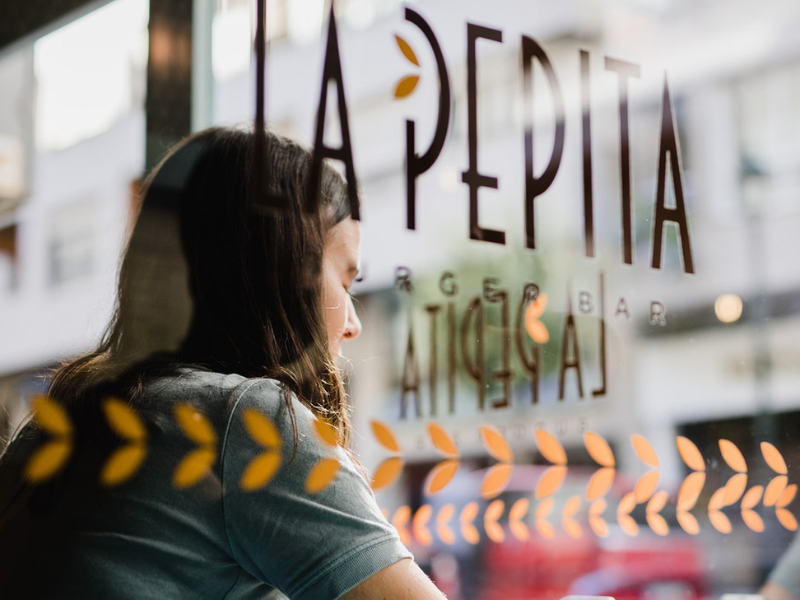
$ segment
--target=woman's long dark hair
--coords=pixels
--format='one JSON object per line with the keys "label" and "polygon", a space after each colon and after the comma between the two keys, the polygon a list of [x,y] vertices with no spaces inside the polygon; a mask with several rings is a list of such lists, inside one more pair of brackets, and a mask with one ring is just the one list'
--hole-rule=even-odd
{"label": "woman's long dark hair", "polygon": [[266,134],[266,194],[287,198],[290,207],[279,210],[260,208],[251,175],[254,133],[242,130],[215,127],[189,137],[170,151],[144,183],[142,207],[121,265],[116,310],[97,349],[59,366],[52,379],[48,394],[69,404],[113,390],[126,396],[135,405],[148,378],[175,372],[178,367],[187,365],[219,372],[276,379],[321,417],[336,427],[342,444],[349,442],[350,430],[346,401],[341,378],[330,356],[322,313],[320,280],[323,246],[327,230],[350,215],[344,179],[327,165],[323,167],[319,210],[306,211],[311,152],[297,143],[270,133]]}

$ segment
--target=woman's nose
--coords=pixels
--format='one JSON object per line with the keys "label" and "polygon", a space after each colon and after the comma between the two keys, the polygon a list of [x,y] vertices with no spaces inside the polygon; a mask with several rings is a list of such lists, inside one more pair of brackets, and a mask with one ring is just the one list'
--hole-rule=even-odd
{"label": "woman's nose", "polygon": [[345,324],[344,335],[344,339],[350,340],[354,339],[360,335],[362,329],[362,325],[357,315],[352,298],[353,297],[348,296],[347,318]]}

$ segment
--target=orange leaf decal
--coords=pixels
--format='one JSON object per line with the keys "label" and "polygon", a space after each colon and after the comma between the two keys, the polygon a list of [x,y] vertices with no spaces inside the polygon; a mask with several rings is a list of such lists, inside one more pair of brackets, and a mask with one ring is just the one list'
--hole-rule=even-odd
{"label": "orange leaf decal", "polygon": [[638,526],[635,520],[631,516],[627,515],[622,515],[618,517],[618,522],[623,532],[630,537],[634,537],[638,535]]}
{"label": "orange leaf decal", "polygon": [[547,518],[552,510],[553,506],[553,499],[547,499],[540,503],[537,507],[535,511],[535,519],[543,519]]}
{"label": "orange leaf decal", "polygon": [[33,419],[45,430],[52,435],[64,437],[69,436],[73,433],[73,428],[67,413],[63,406],[46,396],[38,395],[32,398],[31,402],[33,409]]}
{"label": "orange leaf decal", "polygon": [[402,472],[404,463],[402,459],[398,457],[391,457],[381,462],[374,474],[371,486],[374,491],[382,489],[389,486],[395,482]]}
{"label": "orange leaf decal", "polygon": [[777,504],[788,484],[788,478],[784,475],[778,475],[771,480],[767,486],[764,497],[764,506],[773,506]]}
{"label": "orange leaf decal", "polygon": [[554,536],[554,529],[552,525],[547,521],[543,519],[537,519],[535,522],[536,529],[541,536],[546,539],[552,539]]}
{"label": "orange leaf decal", "polygon": [[746,474],[742,473],[738,473],[729,479],[725,487],[725,499],[724,501],[726,506],[734,504],[741,498],[747,486],[748,478]]}
{"label": "orange leaf decal", "polygon": [[394,97],[397,99],[404,98],[410,95],[416,87],[419,81],[419,76],[415,75],[409,75],[400,80],[397,85],[394,92]]}
{"label": "orange leaf decal", "polygon": [[494,500],[487,508],[484,515],[484,528],[489,538],[496,543],[502,543],[504,540],[504,533],[502,527],[497,522],[504,509],[504,504],[502,500]]}
{"label": "orange leaf decal", "polygon": [[277,452],[263,452],[250,461],[245,470],[240,480],[240,486],[243,491],[252,491],[260,488],[268,484],[277,472],[281,464],[281,456]]}
{"label": "orange leaf decal", "polygon": [[474,545],[478,543],[480,539],[478,532],[473,523],[478,511],[478,504],[475,502],[470,502],[463,508],[459,518],[461,526],[461,533],[463,538],[469,543]]}
{"label": "orange leaf decal", "polygon": [[590,431],[584,432],[584,443],[592,459],[603,467],[611,468],[615,467],[615,459],[612,451],[606,440],[598,434]]}
{"label": "orange leaf decal", "polygon": [[459,456],[459,452],[457,447],[452,439],[442,427],[435,423],[432,422],[427,425],[429,436],[435,447],[441,454],[450,458],[455,458]]}
{"label": "orange leaf decal", "polygon": [[665,519],[661,515],[654,512],[647,514],[646,518],[649,526],[657,535],[662,536],[667,536],[669,532],[669,527]]}
{"label": "orange leaf decal", "polygon": [[679,435],[676,439],[676,444],[680,455],[685,464],[691,469],[695,471],[705,471],[705,462],[700,452],[697,448],[696,445],[687,438]]}
{"label": "orange leaf decal", "polygon": [[796,531],[798,528],[798,524],[796,519],[792,513],[787,510],[783,508],[777,508],[776,511],[776,515],[778,520],[784,528],[790,531]]}
{"label": "orange leaf decal", "polygon": [[761,499],[763,491],[763,486],[757,485],[748,490],[742,499],[741,505],[742,509],[746,510],[750,510],[754,508],[758,503]]}
{"label": "orange leaf decal", "polygon": [[374,435],[379,444],[391,452],[400,453],[400,447],[395,436],[387,425],[377,420],[372,420],[370,423]]}
{"label": "orange leaf decal", "polygon": [[598,516],[592,516],[589,520],[589,524],[593,532],[599,537],[606,537],[608,534],[608,528],[607,524],[604,519]]}
{"label": "orange leaf decal", "polygon": [[634,492],[637,503],[643,503],[651,497],[657,488],[659,480],[659,473],[655,471],[650,471],[641,476],[637,482]]}
{"label": "orange leaf decal", "polygon": [[652,497],[648,503],[646,509],[646,513],[659,513],[664,507],[668,499],[668,495],[667,492],[662,490],[654,495]]}
{"label": "orange leaf decal", "polygon": [[559,489],[562,484],[567,472],[567,467],[559,466],[552,466],[545,471],[538,483],[536,489],[536,498],[541,499],[546,498],[554,494]]}
{"label": "orange leaf decal", "polygon": [[336,429],[329,423],[321,419],[317,418],[314,423],[316,431],[321,440],[329,446],[334,447],[338,444],[338,435]]}
{"label": "orange leaf decal", "polygon": [[751,510],[742,510],[742,518],[747,527],[754,531],[759,533],[764,531],[764,524],[762,519],[755,511]]}
{"label": "orange leaf decal", "polygon": [[115,398],[107,398],[103,403],[103,408],[107,421],[114,432],[121,437],[133,442],[143,442],[147,436],[146,430],[141,420],[133,409],[120,400]]}
{"label": "orange leaf decal", "polygon": [[180,403],[175,406],[174,410],[178,424],[188,438],[201,445],[212,445],[216,443],[217,437],[213,428],[203,414],[189,404]]}
{"label": "orange leaf decal", "polygon": [[417,511],[412,521],[412,529],[417,540],[424,546],[429,546],[433,542],[432,537],[427,525],[432,514],[432,509],[430,505],[424,504]]}
{"label": "orange leaf decal", "polygon": [[528,319],[526,322],[526,330],[530,338],[535,342],[542,344],[546,344],[549,340],[549,333],[546,326],[542,322],[537,319]]}
{"label": "orange leaf decal", "polygon": [[542,291],[535,300],[531,301],[526,311],[526,319],[537,319],[541,317],[546,309],[548,298],[546,294]]}
{"label": "orange leaf decal", "polygon": [[189,452],[180,462],[173,475],[173,483],[174,487],[181,489],[192,486],[199,482],[207,473],[211,468],[216,460],[216,454],[213,449],[205,448],[201,448]]}
{"label": "orange leaf decal", "polygon": [[509,521],[522,521],[525,517],[529,509],[530,503],[527,498],[521,498],[515,502],[509,512]]}
{"label": "orange leaf decal", "polygon": [[708,509],[711,511],[718,511],[725,506],[725,493],[726,487],[722,487],[714,492],[711,497],[708,504]]}
{"label": "orange leaf decal", "polygon": [[784,508],[790,504],[793,500],[796,494],[797,490],[797,484],[791,484],[786,487],[779,500],[776,502],[776,506],[780,508]]}
{"label": "orange leaf decal", "polygon": [[335,478],[340,466],[338,459],[334,458],[323,458],[317,462],[311,470],[306,480],[305,487],[307,492],[313,494],[319,493],[325,489],[332,483]]}
{"label": "orange leaf decal", "polygon": [[513,536],[518,540],[522,542],[526,542],[529,538],[530,534],[529,530],[526,524],[522,521],[510,520],[509,522],[509,526]]}
{"label": "orange leaf decal", "polygon": [[631,438],[633,447],[639,459],[647,465],[653,468],[659,468],[659,460],[652,446],[647,439],[640,435],[634,434]]}
{"label": "orange leaf decal", "polygon": [[421,66],[414,52],[410,46],[403,38],[398,35],[395,35],[395,39],[397,44],[401,51],[407,60],[416,66]]}
{"label": "orange leaf decal", "polygon": [[431,495],[440,491],[450,482],[457,472],[459,465],[459,461],[455,459],[447,459],[437,464],[431,471],[428,476],[427,494]]}
{"label": "orange leaf decal", "polygon": [[27,480],[31,482],[39,482],[49,478],[56,474],[65,464],[72,450],[71,442],[65,441],[55,441],[47,443],[33,453],[26,465],[25,475]]}
{"label": "orange leaf decal", "polygon": [[558,440],[553,435],[540,428],[535,430],[535,435],[538,448],[547,461],[555,465],[563,466],[567,464],[567,458],[565,450]]}
{"label": "orange leaf decal", "polygon": [[677,509],[682,512],[687,511],[694,507],[705,483],[706,476],[704,472],[694,472],[686,477],[681,486],[678,494]]}
{"label": "orange leaf decal", "polygon": [[562,516],[567,517],[572,517],[576,515],[580,507],[580,496],[572,496],[567,502],[564,507],[562,511]]}
{"label": "orange leaf decal", "polygon": [[445,544],[452,545],[455,541],[455,536],[448,524],[455,511],[453,504],[447,504],[442,507],[436,517],[436,530],[439,537]]}
{"label": "orange leaf decal", "polygon": [[591,504],[589,511],[589,515],[595,517],[593,516],[598,516],[602,514],[606,510],[607,506],[607,502],[603,499],[599,499]]}
{"label": "orange leaf decal", "polygon": [[490,455],[497,460],[503,462],[513,462],[514,456],[505,438],[494,428],[488,425],[481,425],[480,431],[483,443]]}
{"label": "orange leaf decal", "polygon": [[406,526],[411,516],[411,510],[407,505],[403,505],[396,511],[392,520],[392,524],[398,533],[402,543],[407,546],[410,544],[410,536],[406,528]]}
{"label": "orange leaf decal", "polygon": [[783,457],[776,447],[768,442],[761,442],[760,447],[765,461],[772,470],[781,475],[788,475],[788,469],[785,461]]}
{"label": "orange leaf decal", "polygon": [[281,445],[281,437],[276,427],[270,419],[255,409],[247,408],[243,411],[242,417],[245,427],[250,437],[258,444],[266,449],[279,449]]}
{"label": "orange leaf decal", "polygon": [[580,526],[576,520],[565,516],[562,520],[562,526],[566,532],[571,538],[576,539],[580,538],[582,534],[582,531]]}
{"label": "orange leaf decal", "polygon": [[713,510],[708,513],[710,522],[714,528],[721,533],[726,534],[730,533],[732,529],[730,521],[725,514],[719,511]]}
{"label": "orange leaf decal", "polygon": [[605,495],[608,491],[613,483],[615,475],[615,468],[601,468],[594,473],[587,484],[586,495],[587,500],[592,501]]}
{"label": "orange leaf decal", "polygon": [[694,516],[691,513],[682,511],[677,513],[677,520],[682,529],[687,533],[691,535],[697,535],[700,531],[698,522]]}
{"label": "orange leaf decal", "polygon": [[724,439],[719,439],[719,445],[722,456],[726,463],[735,471],[739,473],[747,473],[747,466],[744,458],[740,450],[731,441]]}
{"label": "orange leaf decal", "polygon": [[618,505],[617,510],[617,515],[629,515],[634,509],[636,505],[636,498],[634,493],[630,492],[622,497]]}
{"label": "orange leaf decal", "polygon": [[481,490],[481,496],[485,499],[490,499],[498,495],[504,491],[510,480],[513,470],[513,466],[508,464],[497,464],[488,470],[483,480]]}
{"label": "orange leaf decal", "polygon": [[105,464],[101,472],[100,479],[102,484],[109,486],[119,485],[134,475],[141,465],[146,455],[146,449],[142,446],[138,444],[133,444],[122,447],[112,454]]}

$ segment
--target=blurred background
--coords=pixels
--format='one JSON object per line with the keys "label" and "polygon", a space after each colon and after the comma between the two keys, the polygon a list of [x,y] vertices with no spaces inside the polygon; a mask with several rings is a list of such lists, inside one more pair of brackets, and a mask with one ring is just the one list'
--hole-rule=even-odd
{"label": "blurred background", "polygon": [[[354,289],[364,334],[345,349],[359,456],[374,473],[378,500],[419,560],[451,599],[559,598],[568,594],[612,595],[616,598],[702,598],[756,592],[794,536],[800,440],[800,42],[800,5],[790,0],[416,0],[337,0],[335,6],[355,165],[362,202],[362,279]],[[255,112],[254,0],[45,0],[4,3],[0,23],[0,363],[0,433],[8,437],[28,411],[31,396],[46,390],[48,369],[96,345],[114,307],[117,266],[132,224],[139,181],[171,144],[199,128],[251,123]],[[312,144],[320,92],[329,4],[321,0],[267,0],[266,119],[273,130]],[[537,249],[525,248],[525,114],[533,110],[535,171],[541,174],[555,138],[554,97],[539,63],[534,66],[534,107],[524,102],[520,47],[523,34],[536,40],[550,59],[564,101],[564,155],[552,186],[536,200]],[[665,226],[661,269],[651,268],[665,78],[677,137],[695,273],[687,274],[677,227]],[[419,28],[406,19],[406,7],[424,16],[442,48],[453,96],[445,146],[432,168],[417,179],[417,229],[406,230],[406,119],[416,123],[418,153],[427,148],[436,127],[439,89],[434,54]],[[467,22],[502,31],[502,42],[480,40],[477,45],[478,169],[499,184],[479,191],[480,226],[506,232],[504,246],[469,239],[469,188],[461,179],[468,166]],[[623,263],[620,78],[606,59],[630,62],[638,73],[626,80],[633,242],[632,264]],[[584,253],[584,113],[590,111],[595,256]],[[340,140],[335,100],[330,102],[325,142]],[[498,434],[513,457],[496,452],[482,426]],[[675,206],[674,171],[667,170],[667,206]],[[431,430],[432,421],[457,448],[449,453]],[[420,77],[410,94],[395,91],[406,76]],[[699,465],[679,443],[686,437],[702,455]],[[405,57],[395,36],[403,38],[419,64]],[[606,489],[595,476],[601,468],[614,482]],[[534,315],[530,283],[542,294]],[[548,335],[531,335],[537,319]],[[585,103],[582,67],[591,90]],[[489,471],[499,460],[510,468]]]}

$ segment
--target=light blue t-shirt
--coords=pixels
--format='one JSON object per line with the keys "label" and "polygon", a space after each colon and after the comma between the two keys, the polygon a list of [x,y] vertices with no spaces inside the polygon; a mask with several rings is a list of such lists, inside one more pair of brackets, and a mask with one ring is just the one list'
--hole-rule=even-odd
{"label": "light blue t-shirt", "polygon": [[[157,379],[147,385],[142,403],[134,408],[147,427],[146,460],[133,477],[118,486],[104,487],[98,478],[109,457],[127,442],[112,432],[100,410],[86,412],[92,415],[76,418],[73,455],[61,473],[47,482],[34,485],[26,483],[21,475],[31,455],[51,438],[34,425],[26,426],[0,458],[0,597],[4,599],[212,599],[241,600],[290,598],[294,600],[331,600],[339,597],[381,569],[411,555],[381,513],[364,476],[345,451],[320,441],[311,411],[292,397],[299,436],[296,455],[292,461],[293,427],[278,382],[185,369],[179,375]],[[198,483],[186,489],[175,488],[172,477],[183,460],[200,446],[179,427],[174,412],[175,403],[188,403],[203,414],[214,430],[215,464]],[[253,409],[273,422],[281,440],[282,461],[279,470],[265,486],[247,492],[240,483],[247,467],[266,450],[249,432],[243,418],[246,409]],[[341,463],[333,483],[318,493],[306,492],[307,477],[322,459],[336,459]]]}

